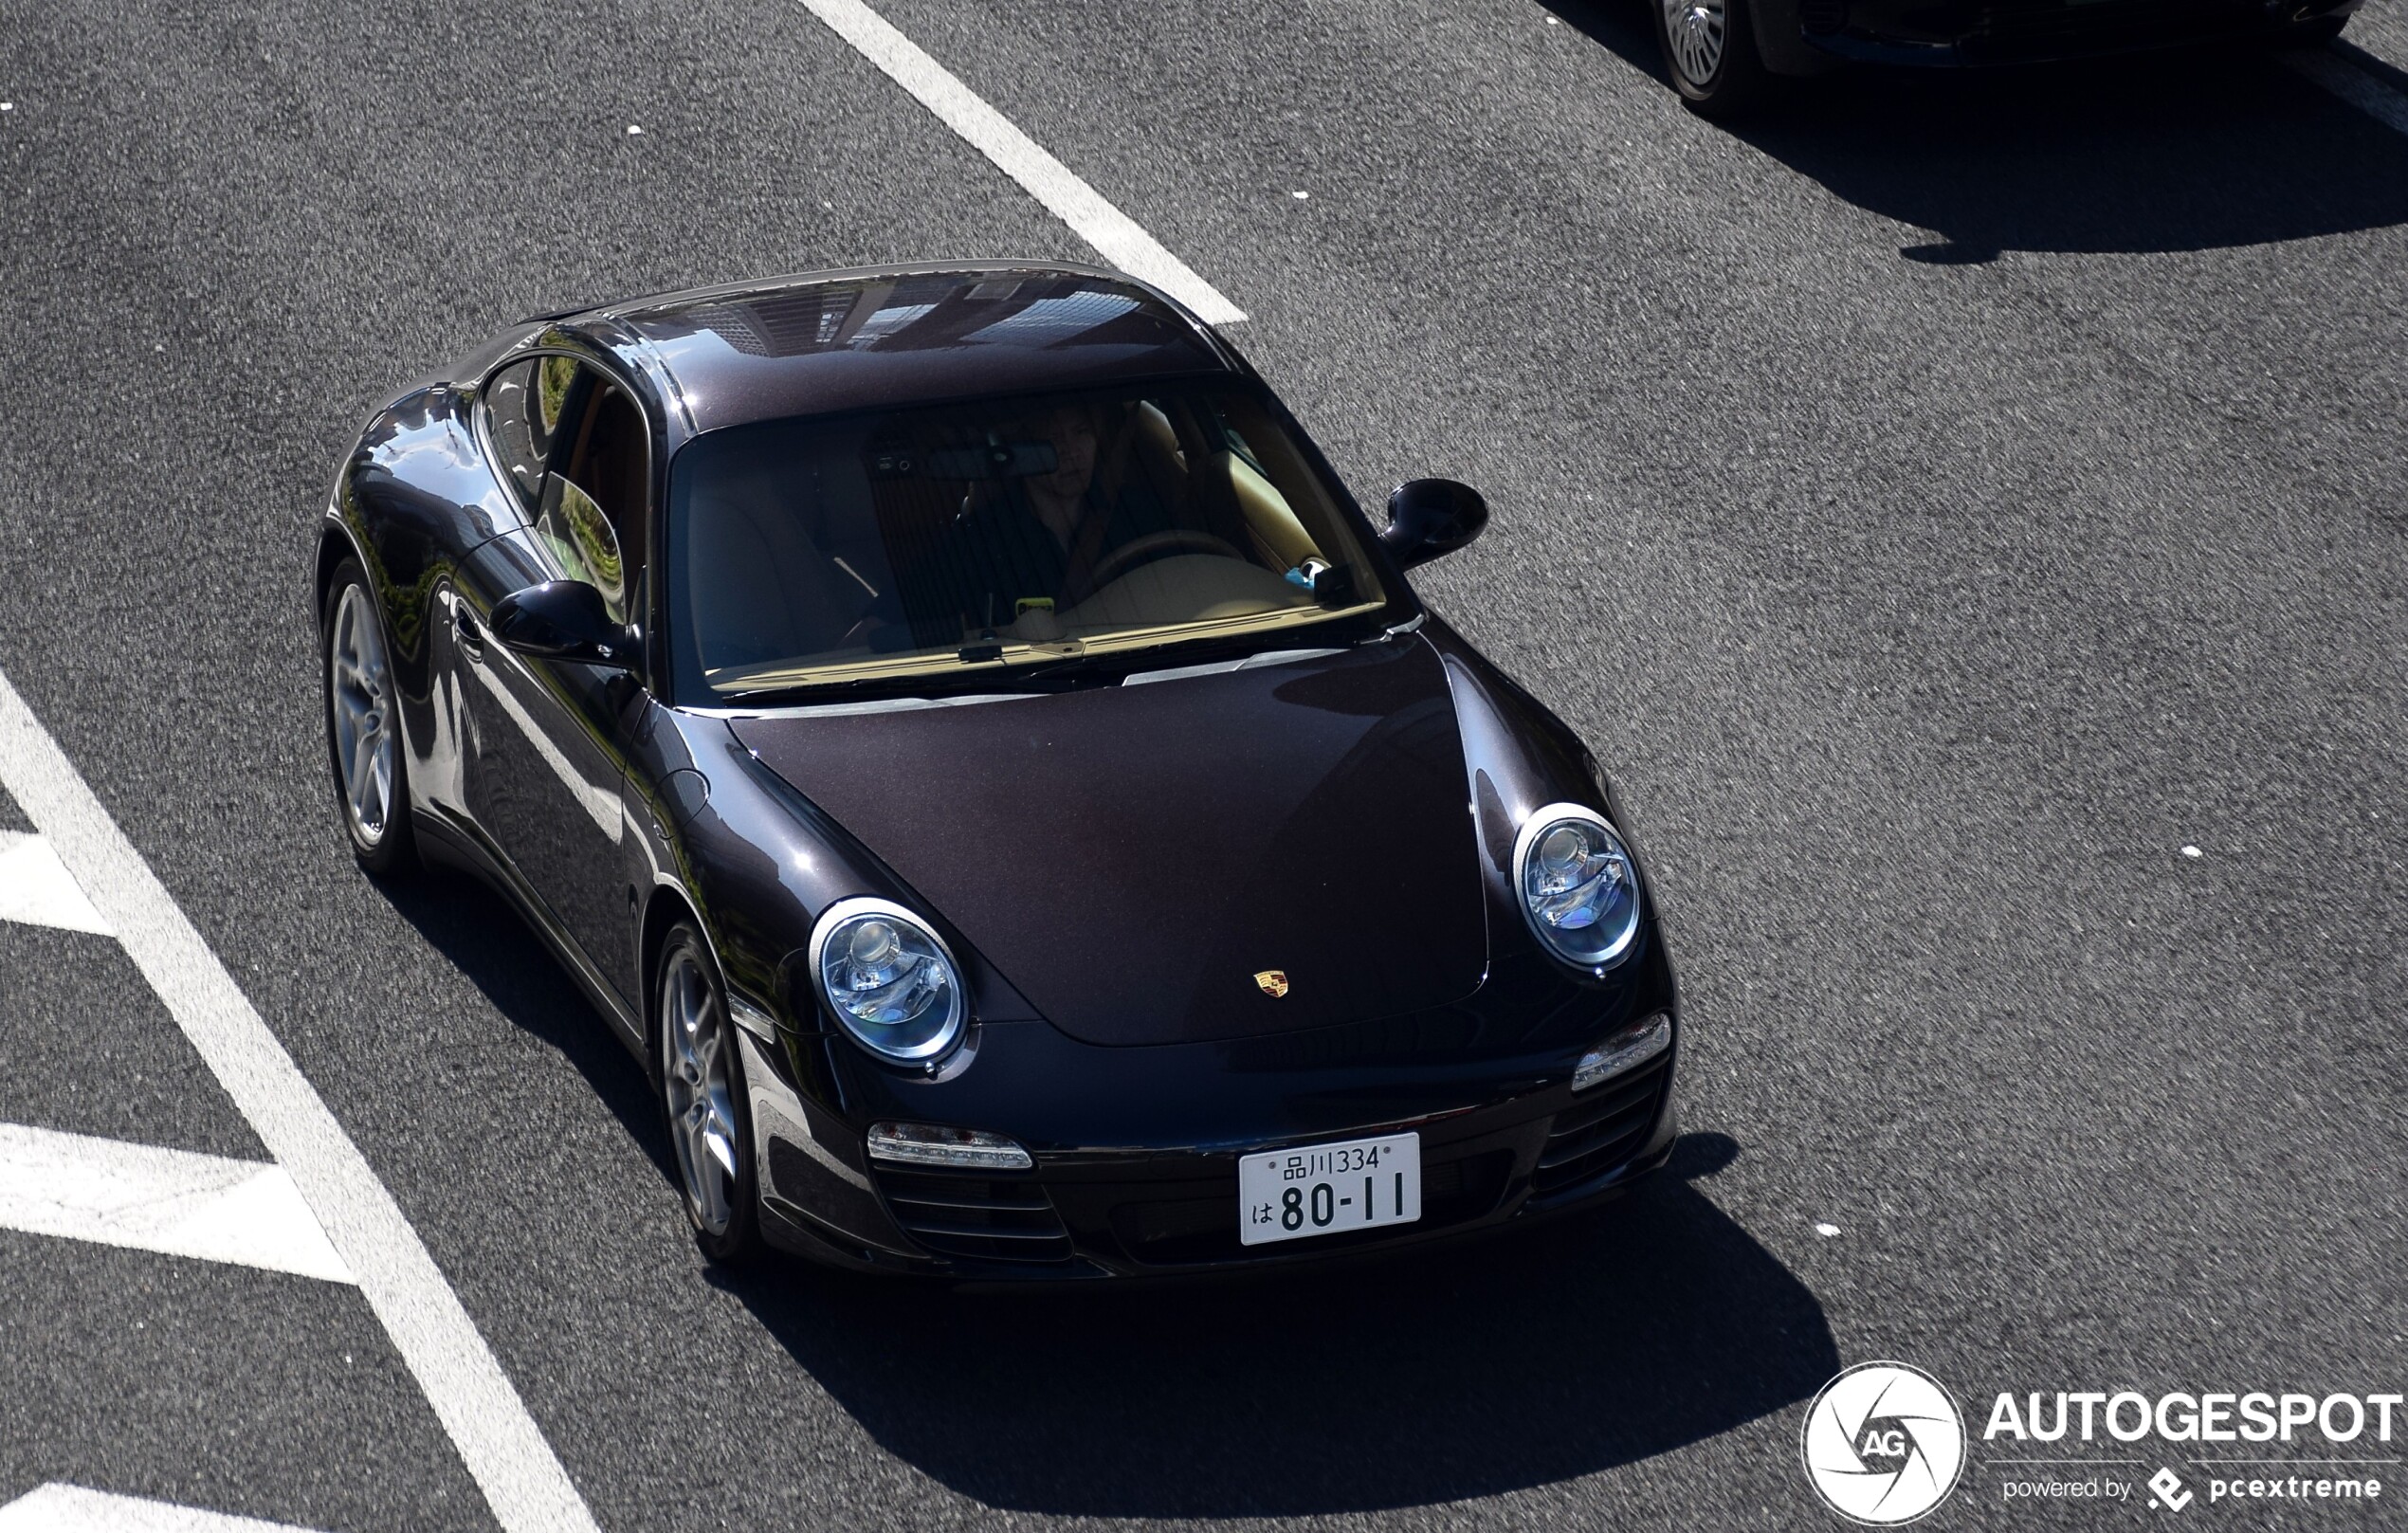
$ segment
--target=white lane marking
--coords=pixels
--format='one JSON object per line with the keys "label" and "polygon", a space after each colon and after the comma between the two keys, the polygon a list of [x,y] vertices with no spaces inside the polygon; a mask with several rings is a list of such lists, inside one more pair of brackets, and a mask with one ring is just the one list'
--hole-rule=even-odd
{"label": "white lane marking", "polygon": [[111,931],[44,837],[21,832],[0,831],[0,920],[106,935]]}
{"label": "white lane marking", "polygon": [[308,1533],[290,1525],[94,1490],[59,1482],[43,1486],[0,1508],[0,1533]]}
{"label": "white lane marking", "polygon": [[226,970],[5,676],[0,672],[0,783],[46,836],[275,1159],[288,1172],[417,1381],[502,1528],[512,1533],[592,1533],[593,1516],[452,1288],[383,1184]]}
{"label": "white lane marking", "polygon": [[806,8],[1028,192],[1115,265],[1172,294],[1210,324],[1242,322],[1246,315],[1143,229],[861,0],[798,0]]}
{"label": "white lane marking", "polygon": [[282,1166],[0,1122],[0,1228],[258,1268],[344,1283],[353,1278]]}
{"label": "white lane marking", "polygon": [[2307,79],[2396,131],[2408,135],[2408,99],[2335,53],[2322,49],[2286,54],[2286,63]]}

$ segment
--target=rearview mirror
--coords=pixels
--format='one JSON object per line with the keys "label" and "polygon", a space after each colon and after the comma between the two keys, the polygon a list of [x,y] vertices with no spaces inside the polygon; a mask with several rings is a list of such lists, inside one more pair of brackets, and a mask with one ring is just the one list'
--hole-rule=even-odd
{"label": "rearview mirror", "polygon": [[1489,514],[1482,496],[1468,485],[1445,479],[1416,479],[1398,484],[1392,492],[1387,504],[1389,522],[1378,539],[1400,568],[1409,568],[1459,549],[1473,540],[1486,526]]}
{"label": "rearview mirror", "polygon": [[611,616],[601,593],[593,585],[574,580],[555,580],[531,587],[501,599],[494,607],[487,624],[495,639],[513,651],[538,659],[568,661],[633,669],[640,653],[634,633]]}

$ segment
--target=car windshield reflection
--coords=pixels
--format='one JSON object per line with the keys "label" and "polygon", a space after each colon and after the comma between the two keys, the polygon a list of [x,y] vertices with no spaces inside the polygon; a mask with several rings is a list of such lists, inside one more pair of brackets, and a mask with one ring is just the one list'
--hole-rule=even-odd
{"label": "car windshield reflection", "polygon": [[1391,600],[1338,500],[1280,419],[1251,391],[1217,379],[832,418],[773,421],[709,433],[683,449],[672,467],[668,529],[669,630],[680,698],[727,702],[823,687],[851,689],[982,673],[981,683],[1064,673],[1115,657],[1251,648],[1341,641],[1377,631]]}

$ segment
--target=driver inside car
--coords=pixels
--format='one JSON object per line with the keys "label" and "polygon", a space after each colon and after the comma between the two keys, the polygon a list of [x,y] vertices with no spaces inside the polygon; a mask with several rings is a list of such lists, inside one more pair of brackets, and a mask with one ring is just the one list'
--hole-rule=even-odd
{"label": "driver inside car", "polygon": [[940,557],[950,568],[967,635],[1003,634],[1043,643],[1060,634],[1056,616],[1093,592],[1097,568],[1113,550],[1177,525],[1169,509],[1130,463],[1119,409],[1063,404],[1013,423],[1009,437],[1049,447],[1051,465],[1047,471],[1000,477],[975,484],[946,538]]}

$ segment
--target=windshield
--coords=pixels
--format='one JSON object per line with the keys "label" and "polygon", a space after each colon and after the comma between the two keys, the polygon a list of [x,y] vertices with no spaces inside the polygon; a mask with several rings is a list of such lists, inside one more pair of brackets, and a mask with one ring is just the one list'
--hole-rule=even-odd
{"label": "windshield", "polygon": [[1254,392],[1222,379],[845,417],[767,422],[711,433],[684,447],[672,465],[667,533],[669,626],[678,697],[691,703],[839,684],[994,683],[1041,665],[1049,674],[1105,665],[1111,656],[1276,636],[1276,648],[1342,643],[1375,630],[1388,599],[1351,526],[1287,431]]}

